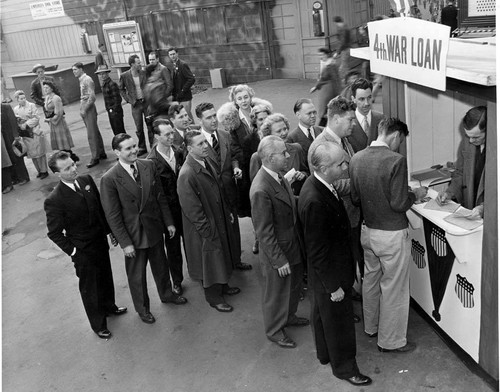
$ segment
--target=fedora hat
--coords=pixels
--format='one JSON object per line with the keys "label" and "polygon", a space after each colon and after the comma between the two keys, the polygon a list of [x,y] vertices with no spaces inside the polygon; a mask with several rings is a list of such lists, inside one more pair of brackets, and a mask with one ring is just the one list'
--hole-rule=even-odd
{"label": "fedora hat", "polygon": [[95,72],[96,74],[106,72],[111,72],[111,69],[108,68],[107,65],[99,65],[97,70]]}
{"label": "fedora hat", "polygon": [[37,69],[40,68],[44,69],[45,71],[45,65],[44,65],[40,63],[39,63],[35,65],[34,65],[32,69],[32,73],[36,73]]}

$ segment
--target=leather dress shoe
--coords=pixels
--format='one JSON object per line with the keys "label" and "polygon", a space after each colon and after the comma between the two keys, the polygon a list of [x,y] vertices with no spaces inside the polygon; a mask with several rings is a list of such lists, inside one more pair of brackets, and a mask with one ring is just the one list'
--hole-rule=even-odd
{"label": "leather dress shoe", "polygon": [[125,307],[117,307],[116,309],[110,312],[110,314],[115,315],[121,315],[126,313],[127,312],[127,308]]}
{"label": "leather dress shoe", "polygon": [[39,174],[38,178],[43,179],[47,178],[49,175],[49,173],[47,172],[42,172],[44,173],[40,173],[40,176]]}
{"label": "leather dress shoe", "polygon": [[6,194],[12,191],[15,188],[11,185],[10,185],[6,187],[2,190],[2,194]]}
{"label": "leather dress shoe", "polygon": [[370,338],[373,338],[378,336],[378,332],[371,333],[371,334],[366,332],[365,330],[365,334]]}
{"label": "leather dress shoe", "polygon": [[177,295],[179,296],[182,295],[183,291],[181,284],[176,285],[175,283],[172,288],[172,292]]}
{"label": "leather dress shoe", "polygon": [[19,185],[24,185],[26,184],[31,180],[27,179],[23,179],[25,180],[21,180],[18,184]]}
{"label": "leather dress shoe", "polygon": [[173,295],[172,298],[162,301],[164,303],[170,303],[176,305],[183,305],[187,303],[188,302],[186,298],[178,295]]}
{"label": "leather dress shoe", "polygon": [[258,254],[259,252],[259,242],[260,241],[256,240],[253,245],[252,250],[253,254]]}
{"label": "leather dress shoe", "polygon": [[240,262],[235,265],[235,268],[241,270],[252,270],[253,266],[247,263]]}
{"label": "leather dress shoe", "polygon": [[152,324],[153,323],[156,321],[153,315],[149,312],[143,314],[139,313],[139,316],[144,323]]}
{"label": "leather dress shoe", "polygon": [[108,339],[112,337],[112,336],[111,332],[107,329],[103,329],[96,332],[99,338],[104,339]]}
{"label": "leather dress shoe", "polygon": [[331,361],[327,359],[325,360],[323,359],[322,361],[321,359],[319,360],[321,365],[328,365],[330,362]]}
{"label": "leather dress shoe", "polygon": [[386,349],[379,346],[378,345],[378,349],[380,352],[397,353],[408,353],[414,351],[416,347],[416,344],[411,342],[406,342],[408,343],[404,346],[394,349]]}
{"label": "leather dress shoe", "polygon": [[100,161],[98,159],[94,159],[90,161],[86,166],[87,168],[91,168],[99,164]]}
{"label": "leather dress shoe", "polygon": [[285,333],[283,337],[279,339],[269,338],[268,339],[275,343],[282,348],[295,348],[297,345],[295,341],[294,341],[289,337],[288,337]]}
{"label": "leather dress shoe", "polygon": [[217,311],[222,312],[231,312],[233,311],[233,307],[230,305],[226,303],[221,303],[219,304],[211,304],[209,305],[217,310]]}
{"label": "leather dress shoe", "polygon": [[369,385],[372,383],[372,379],[371,378],[360,373],[359,374],[349,378],[345,379],[347,381],[353,385],[358,386],[364,386]]}
{"label": "leather dress shoe", "polygon": [[289,321],[287,322],[287,326],[290,327],[300,327],[307,326],[311,323],[310,322],[308,319],[301,317],[296,317]]}
{"label": "leather dress shoe", "polygon": [[241,290],[237,287],[227,287],[227,288],[223,290],[223,294],[228,295],[235,295],[241,292]]}
{"label": "leather dress shoe", "polygon": [[354,318],[354,323],[359,323],[361,320],[359,316],[355,314],[354,313],[353,320]]}
{"label": "leather dress shoe", "polygon": [[108,159],[107,158],[107,154],[105,153],[101,154],[99,157],[99,159],[104,160]]}

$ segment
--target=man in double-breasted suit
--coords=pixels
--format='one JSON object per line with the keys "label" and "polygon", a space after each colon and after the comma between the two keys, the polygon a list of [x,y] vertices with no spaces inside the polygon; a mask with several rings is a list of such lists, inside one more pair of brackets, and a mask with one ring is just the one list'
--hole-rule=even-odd
{"label": "man in double-breasted suit", "polygon": [[[131,69],[125,72],[120,75],[119,86],[120,92],[124,100],[131,105],[132,115],[136,128],[136,134],[138,138],[139,148],[139,156],[145,154],[147,151],[144,130],[144,122],[145,122],[147,106],[145,100],[144,89],[147,81],[146,74],[142,67],[141,61],[138,55],[134,54],[129,57],[128,62]],[[149,134],[151,144],[153,136]]]}
{"label": "man in double-breasted suit", "polygon": [[204,290],[206,301],[219,312],[231,312],[234,308],[225,301],[224,295],[234,295],[239,293],[240,289],[236,287],[229,287],[228,282],[232,274],[234,255],[239,249],[234,238],[233,223],[237,218],[233,213],[219,180],[217,170],[208,158],[208,143],[204,135],[198,131],[187,131],[185,137],[188,154],[179,174],[177,188],[183,215],[183,226],[188,269],[191,278],[200,282]]}
{"label": "man in double-breasted suit", "polygon": [[112,231],[123,250],[125,257],[125,265],[130,289],[135,309],[144,323],[154,323],[155,319],[151,312],[146,280],[146,267],[149,260],[161,302],[179,305],[187,303],[186,299],[172,292],[167,261],[165,253],[163,234],[166,230],[171,238],[175,235],[175,228],[170,210],[159,180],[156,174],[153,162],[146,160],[137,160],[138,149],[135,141],[129,134],[118,134],[112,138],[112,147],[119,160],[101,179],[101,198],[106,217]]}
{"label": "man in double-breasted suit", "polygon": [[356,361],[356,340],[353,319],[353,308],[350,293],[354,278],[354,273],[350,242],[349,220],[341,199],[332,185],[347,168],[344,151],[338,144],[327,141],[312,144],[310,151],[313,174],[306,180],[299,197],[298,209],[303,231],[309,275],[309,282],[312,289],[312,318],[317,357],[322,364],[330,363],[334,376],[359,386],[370,384],[372,380],[360,373]]}
{"label": "man in double-breasted suit", "polygon": [[79,288],[83,304],[92,329],[101,338],[107,339],[111,337],[111,333],[107,328],[106,315],[111,314],[119,315],[126,312],[128,308],[116,306],[112,272],[110,262],[107,235],[109,234],[112,242],[116,247],[116,242],[106,221],[100,200],[98,190],[91,176],[87,175],[78,176],[76,165],[70,157],[70,154],[64,151],[57,151],[49,159],[49,167],[61,180],[45,201],[44,206],[47,219],[48,237],[68,255],[72,258],[79,281]]}
{"label": "man in double-breasted suit", "polygon": [[322,131],[324,127],[315,126],[317,115],[317,111],[311,99],[305,98],[300,98],[294,105],[293,110],[299,121],[297,128],[288,133],[287,142],[292,143],[299,143],[302,147],[306,155],[306,157],[311,144]]}
{"label": "man in double-breasted suit", "polygon": [[356,109],[355,113],[356,117],[352,132],[348,139],[353,148],[355,153],[364,149],[371,144],[371,142],[377,139],[378,135],[378,125],[384,117],[383,113],[372,110],[372,96],[373,86],[371,82],[365,79],[361,78],[353,82],[351,87],[352,91],[352,98],[351,98],[356,105]]}
{"label": "man in double-breasted suit", "polygon": [[181,285],[183,280],[181,243],[182,229],[182,213],[177,190],[177,180],[179,171],[184,161],[183,150],[176,148],[173,144],[174,136],[175,132],[170,121],[166,119],[156,119],[153,124],[153,130],[156,143],[146,158],[154,163],[156,174],[160,180],[162,188],[167,200],[174,222],[176,229],[175,234],[171,239],[166,232],[165,242],[167,253],[168,266],[172,280],[173,286],[172,291],[181,296],[183,289]]}
{"label": "man in double-breasted suit", "polygon": [[283,176],[287,169],[287,161],[289,157],[284,141],[280,137],[272,135],[263,138],[259,144],[258,153],[262,161],[262,166],[253,181],[250,191],[250,196],[252,211],[252,219],[256,235],[260,245],[259,257],[264,277],[264,283],[262,301],[265,331],[267,338],[284,348],[293,348],[297,345],[286,333],[285,326],[305,326],[310,323],[307,319],[296,316],[300,293],[300,286],[303,273],[301,241],[296,206],[296,201],[288,181]]}
{"label": "man in double-breasted suit", "polygon": [[204,102],[197,105],[195,109],[196,115],[200,120],[201,124],[201,132],[206,138],[208,145],[208,154],[207,158],[216,170],[221,183],[221,186],[227,198],[231,211],[235,217],[232,224],[232,229],[235,233],[234,240],[237,251],[233,254],[235,268],[242,270],[252,270],[252,265],[241,262],[241,241],[239,223],[237,217],[237,191],[235,181],[242,180],[242,171],[239,167],[238,162],[233,156],[230,146],[230,137],[229,133],[218,128],[218,124],[217,115],[213,104]]}

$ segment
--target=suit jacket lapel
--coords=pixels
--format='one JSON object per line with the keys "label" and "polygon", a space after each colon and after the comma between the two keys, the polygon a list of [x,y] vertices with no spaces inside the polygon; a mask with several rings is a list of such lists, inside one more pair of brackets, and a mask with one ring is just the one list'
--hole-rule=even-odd
{"label": "suit jacket lapel", "polygon": [[134,180],[129,174],[122,166],[120,163],[117,163],[115,167],[115,171],[116,177],[117,179],[124,188],[133,195],[133,196],[138,197],[139,193],[139,189],[136,182]]}
{"label": "suit jacket lapel", "polygon": [[287,190],[276,181],[265,169],[261,168],[264,173],[264,180],[267,181],[270,186],[275,192],[275,197],[280,200],[288,204],[293,210],[292,201],[293,195],[291,191],[290,186],[286,180],[284,180]]}
{"label": "suit jacket lapel", "polygon": [[316,178],[314,176],[314,182],[315,186],[320,194],[322,195],[329,205],[338,211],[342,209],[342,207],[340,199],[337,199],[329,189]]}
{"label": "suit jacket lapel", "polygon": [[148,170],[144,163],[138,160],[136,162],[140,177],[141,187],[141,203],[140,210],[141,212],[147,202],[150,193],[150,189],[152,184],[152,180],[150,176],[150,170]]}
{"label": "suit jacket lapel", "polygon": [[[354,124],[354,126],[358,128],[359,132],[358,132],[360,139],[361,144],[365,146],[367,146],[368,142],[368,137],[358,120],[356,116],[355,126]],[[373,123],[373,115],[372,117],[372,125]],[[369,131],[370,133],[370,130]]]}
{"label": "suit jacket lapel", "polygon": [[224,164],[229,147],[227,144],[227,140],[226,138],[222,138],[220,133],[218,130],[216,131],[218,142],[219,142],[220,152],[220,164],[221,170],[224,165]]}

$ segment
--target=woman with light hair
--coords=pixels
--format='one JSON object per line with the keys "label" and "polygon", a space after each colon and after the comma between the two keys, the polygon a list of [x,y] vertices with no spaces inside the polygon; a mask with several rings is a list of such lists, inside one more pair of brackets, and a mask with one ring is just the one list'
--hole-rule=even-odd
{"label": "woman with light hair", "polygon": [[17,100],[18,104],[14,109],[18,125],[19,136],[22,138],[27,147],[27,154],[28,158],[31,158],[35,167],[38,172],[37,178],[43,179],[49,176],[48,171],[46,155],[46,146],[44,134],[39,124],[40,118],[37,108],[35,104],[27,101],[25,92],[22,90],[17,90],[14,94],[14,98]]}

